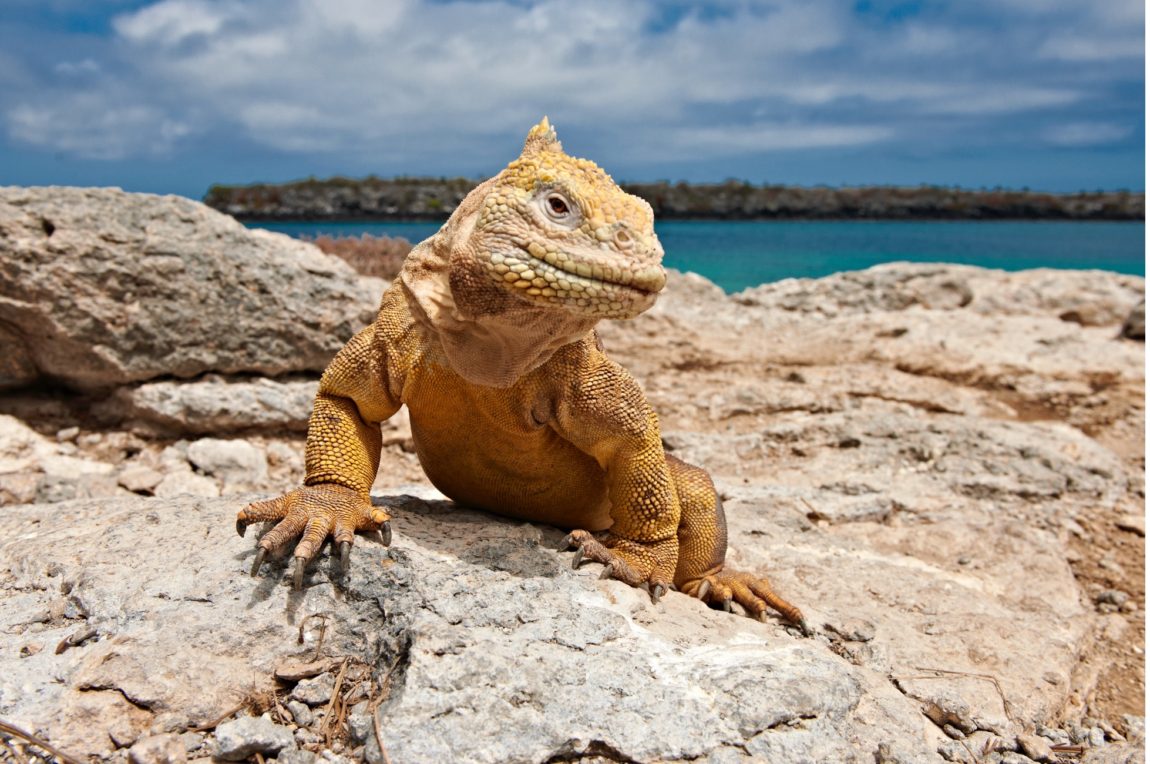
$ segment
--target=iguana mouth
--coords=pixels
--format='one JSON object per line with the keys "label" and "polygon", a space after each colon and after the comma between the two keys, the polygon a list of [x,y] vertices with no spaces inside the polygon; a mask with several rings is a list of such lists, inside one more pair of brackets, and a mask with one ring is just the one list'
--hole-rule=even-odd
{"label": "iguana mouth", "polygon": [[534,243],[511,254],[491,253],[490,258],[491,268],[507,285],[523,290],[525,296],[567,299],[582,305],[601,302],[614,303],[613,308],[617,312],[623,303],[647,302],[664,287],[667,278],[663,268],[657,264],[631,269],[582,257],[575,259],[565,252],[549,250]]}
{"label": "iguana mouth", "polygon": [[657,263],[634,268],[620,267],[609,262],[599,261],[582,253],[582,257],[574,258],[566,252],[547,249],[533,242],[526,249],[526,254],[546,272],[549,267],[570,277],[580,278],[592,282],[632,288],[642,292],[655,293],[660,292],[666,282],[665,270]]}

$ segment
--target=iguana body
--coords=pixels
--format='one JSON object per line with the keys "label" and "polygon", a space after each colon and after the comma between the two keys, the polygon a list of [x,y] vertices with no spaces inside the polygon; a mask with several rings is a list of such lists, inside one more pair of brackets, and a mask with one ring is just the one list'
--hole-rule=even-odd
{"label": "iguana body", "polygon": [[631,375],[604,355],[593,327],[602,318],[631,318],[651,306],[666,281],[649,205],[621,191],[596,164],[566,156],[546,119],[531,130],[521,158],[471,192],[439,232],[411,252],[399,277],[384,295],[378,319],[349,342],[324,373],[309,426],[305,486],[275,500],[250,505],[238,514],[238,530],[258,521],[280,521],[261,539],[253,574],[269,551],[276,551],[302,535],[295,549],[297,587],[305,566],[331,534],[345,562],[355,532],[383,528],[390,517],[368,497],[379,464],[380,423],[408,405],[416,450],[429,479],[446,495],[469,507],[574,529],[564,543],[576,549],[575,565],[586,559],[606,564],[605,574],[635,585],[648,585],[656,598],[670,586],[721,607],[736,602],[761,619],[769,605],[797,624],[802,613],[773,594],[766,580],[723,569],[727,538],[723,508],[707,473],[664,453],[656,417]]}

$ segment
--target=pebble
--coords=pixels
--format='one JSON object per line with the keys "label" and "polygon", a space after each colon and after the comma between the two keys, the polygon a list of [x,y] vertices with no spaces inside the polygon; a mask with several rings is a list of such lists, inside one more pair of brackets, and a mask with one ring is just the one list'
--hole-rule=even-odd
{"label": "pebble", "polygon": [[1019,751],[1029,758],[1035,761],[1041,762],[1050,760],[1053,755],[1050,741],[1038,735],[1024,734],[1019,734],[1016,739]]}
{"label": "pebble", "polygon": [[79,427],[73,426],[59,430],[56,435],[57,440],[61,442],[72,441],[79,435],[80,431]]}
{"label": "pebble", "polygon": [[265,717],[246,717],[221,724],[215,730],[217,758],[232,761],[242,761],[259,753],[267,757],[275,757],[283,750],[295,747],[295,742],[290,730],[274,723]]}
{"label": "pebble", "polygon": [[1037,733],[1048,740],[1054,745],[1070,745],[1071,737],[1064,729],[1039,727]]}
{"label": "pebble", "polygon": [[187,749],[179,736],[172,734],[162,734],[142,738],[132,745],[128,753],[129,764],[183,764],[187,759]]}
{"label": "pebble", "polygon": [[312,751],[297,749],[292,749],[282,752],[277,758],[278,764],[315,764],[317,756]]}
{"label": "pebble", "polygon": [[180,737],[187,752],[191,753],[198,750],[203,744],[205,737],[202,733],[192,732],[185,732]]}
{"label": "pebble", "polygon": [[306,703],[294,699],[287,702],[286,706],[296,724],[301,727],[309,727],[312,723],[314,718],[310,708]]}
{"label": "pebble", "polygon": [[371,715],[367,713],[353,713],[348,716],[347,722],[350,740],[354,744],[361,744],[368,740],[374,733],[374,727]]}
{"label": "pebble", "polygon": [[329,672],[310,679],[305,679],[298,682],[291,692],[291,697],[310,706],[317,706],[328,702],[334,690],[335,680],[334,676]]}
{"label": "pebble", "polygon": [[145,466],[138,465],[125,468],[117,477],[118,484],[126,489],[135,493],[143,493],[150,494],[164,478],[164,474]]}
{"label": "pebble", "polygon": [[1120,590],[1112,589],[1107,589],[1095,595],[1094,600],[1096,604],[1109,604],[1118,607],[1122,607],[1129,599],[1129,594]]}
{"label": "pebble", "polygon": [[299,728],[294,731],[294,738],[298,745],[302,746],[311,745],[320,742],[322,739],[318,734],[310,729],[304,728]]}

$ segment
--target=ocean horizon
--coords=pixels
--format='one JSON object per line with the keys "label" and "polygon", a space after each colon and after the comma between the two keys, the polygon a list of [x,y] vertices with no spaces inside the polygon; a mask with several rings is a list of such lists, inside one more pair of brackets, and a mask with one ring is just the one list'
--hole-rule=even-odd
{"label": "ocean horizon", "polygon": [[[788,278],[818,278],[844,271],[861,270],[882,263],[895,261],[956,263],[1012,271],[1036,268],[1097,269],[1145,277],[1145,223],[1138,221],[811,221],[805,220],[729,221],[658,221],[655,228],[665,251],[665,266],[701,274],[729,293]],[[382,235],[404,238],[415,244],[433,234],[441,225],[434,222],[346,222],[324,221],[246,221],[245,225],[284,233],[294,237]]]}

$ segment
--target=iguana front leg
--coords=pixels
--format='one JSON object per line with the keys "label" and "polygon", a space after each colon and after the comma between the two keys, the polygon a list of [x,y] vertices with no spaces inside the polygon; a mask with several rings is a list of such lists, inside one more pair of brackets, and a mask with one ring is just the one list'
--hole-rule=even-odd
{"label": "iguana front leg", "polygon": [[572,380],[556,403],[552,425],[560,435],[597,460],[606,473],[612,527],[597,537],[583,529],[574,530],[564,541],[564,548],[576,548],[575,567],[584,559],[605,564],[604,574],[635,586],[648,585],[655,599],[673,586],[679,550],[677,532],[681,511],[664,455],[656,417],[633,378],[624,369],[598,353],[589,366]]}
{"label": "iguana front leg", "polygon": [[382,347],[375,342],[375,325],[363,330],[337,355],[323,375],[309,424],[306,451],[306,474],[304,486],[278,498],[249,505],[237,514],[236,529],[242,536],[250,523],[274,521],[278,523],[259,540],[251,575],[256,575],[267,555],[281,550],[298,537],[294,552],[294,586],[300,589],[306,564],[317,554],[329,534],[340,548],[341,564],[346,571],[355,532],[382,530],[386,544],[390,535],[388,512],[371,504],[369,492],[379,465],[381,442],[379,423],[393,415],[400,406],[388,390],[386,360]]}

